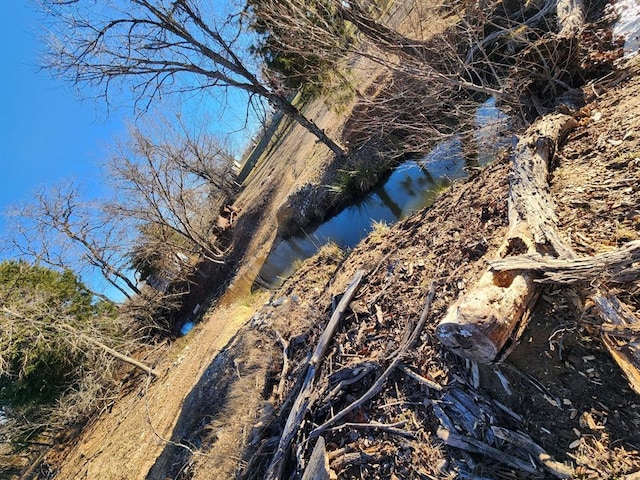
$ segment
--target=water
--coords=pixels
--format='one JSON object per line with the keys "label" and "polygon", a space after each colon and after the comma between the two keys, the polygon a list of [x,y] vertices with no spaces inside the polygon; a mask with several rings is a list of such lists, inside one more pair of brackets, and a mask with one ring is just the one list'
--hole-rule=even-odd
{"label": "water", "polygon": [[493,158],[497,150],[510,141],[506,138],[500,142],[498,131],[503,128],[507,118],[495,107],[494,99],[490,99],[477,110],[476,117],[477,131],[466,138],[455,136],[436,145],[432,151],[422,159],[405,162],[383,180],[377,187],[353,204],[319,225],[281,242],[275,247],[264,261],[256,277],[256,285],[275,289],[293,272],[297,261],[306,259],[315,254],[322,245],[332,241],[343,249],[350,249],[370,233],[374,222],[395,223],[432,204],[438,192],[447,187],[451,181],[467,175],[466,168],[484,165]]}
{"label": "water", "polygon": [[180,330],[180,335],[183,336],[187,334],[193,329],[195,325],[193,321],[189,320],[183,324]]}
{"label": "water", "polygon": [[625,36],[624,50],[626,55],[629,56],[637,54],[640,46],[640,2],[637,0],[620,0],[614,3],[614,9],[619,16],[618,20],[614,26],[614,36]]}

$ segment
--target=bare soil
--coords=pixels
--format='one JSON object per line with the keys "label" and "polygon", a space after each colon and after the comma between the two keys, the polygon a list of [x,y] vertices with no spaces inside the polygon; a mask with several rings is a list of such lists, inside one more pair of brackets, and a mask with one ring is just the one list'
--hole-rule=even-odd
{"label": "bare soil", "polygon": [[[437,341],[433,330],[448,306],[479,277],[504,237],[507,224],[506,211],[508,158],[503,158],[442,194],[434,206],[390,228],[377,230],[344,258],[333,250],[308,261],[265,305],[266,296],[237,298],[232,306],[213,307],[195,332],[171,347],[159,368],[165,376],[135,389],[86,427],[67,449],[54,451],[44,464],[61,479],[257,478],[269,460],[287,412],[287,395],[294,390],[304,358],[312,350],[330,314],[333,296],[341,294],[357,269],[365,269],[364,282],[322,366],[318,389],[320,394],[301,429],[300,438],[366,391],[420,316],[431,283],[436,294],[419,346],[402,361],[407,367],[445,388],[440,393],[421,385],[398,370],[391,375],[381,392],[345,420],[354,425],[325,431],[330,466],[339,478],[533,478],[493,459],[445,446],[436,434],[440,425],[432,404],[447,408],[448,395],[466,392],[495,417],[479,414],[487,423],[527,434],[556,460],[574,468],[576,478],[629,478],[640,469],[640,401],[601,343],[597,318],[583,288],[546,287],[519,345],[503,364],[480,368],[480,384],[475,387],[468,364],[446,351]],[[597,84],[589,91],[597,93],[581,111],[580,124],[560,151],[551,182],[563,236],[580,254],[591,255],[640,238],[640,79],[636,65],[627,80],[615,85]],[[329,160],[292,134],[282,141],[301,155],[293,162],[266,162],[254,183],[239,199],[246,221],[259,226],[246,247],[240,271],[268,250],[275,236],[277,208],[296,186],[320,175]],[[336,396],[330,396],[337,374],[348,372],[363,362],[376,362],[380,367]],[[638,283],[616,286],[619,296],[637,309],[640,305]],[[279,394],[284,358],[280,335],[287,343],[288,372]],[[396,426],[397,432],[356,425],[373,421]],[[501,444],[502,450],[517,457],[522,452]],[[332,114],[316,106],[328,123]],[[302,457],[314,444],[301,444]]]}

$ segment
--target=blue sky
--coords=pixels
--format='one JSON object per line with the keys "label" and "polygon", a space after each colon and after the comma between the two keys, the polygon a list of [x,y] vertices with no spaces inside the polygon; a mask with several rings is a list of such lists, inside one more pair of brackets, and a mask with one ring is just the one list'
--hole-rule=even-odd
{"label": "blue sky", "polygon": [[[0,211],[4,211],[8,205],[27,200],[36,187],[73,177],[83,181],[93,181],[91,189],[99,188],[100,165],[107,156],[109,146],[117,136],[125,135],[127,123],[133,120],[132,112],[125,108],[108,111],[103,101],[91,99],[81,100],[71,85],[52,79],[48,72],[37,68],[43,47],[38,37],[42,32],[40,17],[28,0],[5,0],[0,18],[0,63],[2,70],[0,77],[0,162],[3,172],[0,182]],[[237,107],[222,111],[213,99],[201,96],[182,104],[183,112],[193,117],[194,111],[205,112],[210,121],[211,129],[217,133],[225,133],[238,129],[243,123],[244,109],[241,105],[245,98],[231,92],[228,101]],[[239,151],[251,134],[246,132],[235,136],[231,144]]]}
{"label": "blue sky", "polygon": [[[101,166],[107,158],[110,147],[117,138],[126,134],[126,125],[134,120],[134,113],[127,107],[108,111],[103,100],[90,98],[82,101],[71,85],[53,79],[47,71],[38,68],[44,47],[39,37],[43,33],[40,14],[36,12],[29,0],[4,0],[0,17],[0,63],[2,70],[0,77],[0,164],[3,173],[0,177],[0,214],[13,204],[28,203],[34,191],[43,185],[51,185],[72,177],[83,184],[92,196],[100,196],[107,192],[101,177]],[[201,115],[208,119],[207,128],[214,133],[221,135],[235,131],[233,138],[227,138],[238,155],[251,136],[251,131],[237,132],[244,124],[246,95],[229,91],[227,96],[218,101],[210,95],[195,94],[192,98],[172,103],[180,106],[183,118],[187,118],[196,125]],[[169,118],[176,109],[164,104],[158,109]],[[5,219],[0,215],[0,234],[6,230]],[[221,108],[221,102],[226,104],[228,108]]]}
{"label": "blue sky", "polygon": [[46,71],[38,70],[39,56],[42,51],[42,46],[39,40],[39,16],[28,3],[22,0],[9,0],[3,3],[3,11],[0,17],[0,63],[2,70],[0,77],[0,162],[3,172],[0,182],[0,211],[10,204],[28,199],[37,186],[58,181],[71,176],[81,179],[95,179],[99,172],[99,161],[105,157],[106,148],[111,139],[125,130],[124,116],[127,112],[120,110],[112,111],[107,115],[105,104],[91,100],[81,101],[69,85],[53,80]]}

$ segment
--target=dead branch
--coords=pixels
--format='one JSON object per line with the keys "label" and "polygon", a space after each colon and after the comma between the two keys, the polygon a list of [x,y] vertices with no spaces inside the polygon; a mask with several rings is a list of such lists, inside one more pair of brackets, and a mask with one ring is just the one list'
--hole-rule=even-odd
{"label": "dead branch", "polygon": [[331,428],[328,430],[333,431],[340,430],[344,428],[367,429],[375,429],[388,432],[392,434],[409,438],[416,438],[416,435],[412,432],[400,428],[407,422],[401,421],[393,424],[385,424],[377,422],[359,423],[347,422]]}
{"label": "dead branch", "polygon": [[531,464],[490,446],[482,442],[469,437],[464,437],[448,429],[438,428],[437,435],[446,445],[470,452],[479,454],[493,459],[522,471],[539,476],[539,470]]}
{"label": "dead branch", "polygon": [[319,435],[331,425],[343,418],[349,413],[363,405],[380,391],[391,374],[400,364],[404,355],[415,343],[419,338],[420,334],[428,316],[430,309],[431,303],[435,294],[435,288],[433,282],[429,291],[424,309],[418,322],[407,342],[396,352],[394,359],[382,374],[363,396],[343,409],[321,425],[316,428],[309,434],[309,438],[313,438]]}
{"label": "dead branch", "polygon": [[83,334],[79,334],[79,338],[80,338],[87,343],[94,345],[103,350],[110,355],[122,361],[138,368],[150,375],[156,377],[160,376],[160,373],[156,370],[130,356],[121,353],[109,347],[98,340]]}
{"label": "dead branch", "polygon": [[570,284],[589,282],[596,278],[612,282],[623,283],[635,280],[640,276],[640,241],[631,241],[614,250],[589,257],[565,259],[559,259],[534,253],[494,260],[489,262],[491,269],[497,272],[501,272],[513,270],[523,270],[534,271],[543,277],[536,279],[536,282],[547,283]]}
{"label": "dead branch", "polygon": [[310,405],[313,391],[313,386],[317,370],[324,357],[328,345],[331,340],[363,277],[363,271],[359,269],[354,276],[321,336],[317,346],[312,356],[307,363],[305,380],[288,416],[277,448],[267,470],[265,479],[269,480],[281,478],[289,448]]}
{"label": "dead branch", "polygon": [[498,30],[488,35],[480,42],[472,46],[467,53],[467,54],[464,64],[468,65],[472,64],[477,53],[483,50],[492,43],[504,37],[511,36],[515,34],[517,30],[521,30],[523,26],[526,27],[532,27],[542,21],[547,14],[552,10],[557,3],[556,0],[547,0],[543,7],[533,16],[521,23],[519,23],[512,27]]}
{"label": "dead branch", "polygon": [[555,461],[542,447],[537,444],[529,437],[523,433],[515,432],[501,427],[493,426],[491,428],[495,436],[516,446],[526,451],[532,458],[537,458],[546,470],[557,478],[571,478],[573,474],[573,469],[562,463]]}
{"label": "dead branch", "polygon": [[412,370],[404,364],[400,364],[398,367],[402,372],[410,378],[419,383],[426,386],[431,389],[437,391],[441,391],[443,387],[439,384],[420,375]]}

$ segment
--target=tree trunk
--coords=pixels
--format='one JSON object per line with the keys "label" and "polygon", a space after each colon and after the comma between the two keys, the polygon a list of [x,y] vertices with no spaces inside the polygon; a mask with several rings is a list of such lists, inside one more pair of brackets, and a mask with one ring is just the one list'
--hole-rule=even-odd
{"label": "tree trunk", "polygon": [[[535,282],[536,276],[532,271],[512,271],[500,272],[488,269],[474,288],[459,298],[450,308],[437,327],[437,337],[454,353],[481,363],[488,363],[504,356],[526,325],[526,314],[538,297],[539,287]],[[518,143],[510,175],[509,208],[510,229],[506,239],[498,253],[498,258],[504,258],[514,254],[537,253],[572,258],[572,252],[563,245],[557,234],[554,202],[548,187],[549,165],[558,143],[575,124],[574,118],[564,115],[553,115],[544,118],[528,129]]]}
{"label": "tree trunk", "polygon": [[328,147],[333,153],[339,157],[344,157],[347,155],[347,151],[330,138],[320,127],[307,117],[294,105],[285,98],[280,95],[267,93],[263,95],[277,108],[290,117],[308,131],[317,137],[319,141]]}

